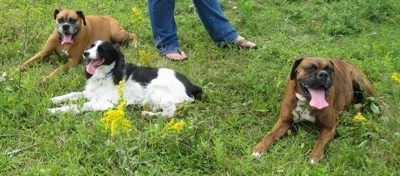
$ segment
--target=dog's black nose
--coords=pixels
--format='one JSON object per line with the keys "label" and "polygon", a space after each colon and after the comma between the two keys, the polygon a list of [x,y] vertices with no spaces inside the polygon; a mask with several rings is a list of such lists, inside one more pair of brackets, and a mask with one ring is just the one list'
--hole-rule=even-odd
{"label": "dog's black nose", "polygon": [[325,70],[320,70],[317,74],[317,78],[320,79],[325,79],[329,77],[328,71],[327,73]]}
{"label": "dog's black nose", "polygon": [[69,30],[70,26],[71,25],[64,24],[63,26],[62,24],[62,29],[65,30]]}
{"label": "dog's black nose", "polygon": [[87,51],[84,51],[83,54],[85,58],[86,56],[86,58],[91,54]]}

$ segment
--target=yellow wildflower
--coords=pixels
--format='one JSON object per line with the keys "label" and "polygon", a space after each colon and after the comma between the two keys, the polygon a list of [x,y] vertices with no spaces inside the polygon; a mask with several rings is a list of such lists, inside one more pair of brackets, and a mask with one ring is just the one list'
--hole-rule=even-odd
{"label": "yellow wildflower", "polygon": [[151,109],[149,105],[148,104],[144,104],[142,107],[142,110],[145,111],[149,111]]}
{"label": "yellow wildflower", "polygon": [[142,50],[139,50],[139,62],[143,62],[147,65],[146,66],[150,67],[151,66],[150,61],[150,53],[149,55],[146,51]]}
{"label": "yellow wildflower", "polygon": [[118,99],[119,104],[115,109],[111,109],[105,112],[104,116],[101,118],[101,122],[105,124],[105,126],[106,130],[110,129],[111,133],[112,138],[117,132],[118,130],[124,132],[128,137],[129,135],[129,131],[131,130],[132,126],[131,122],[127,119],[125,117],[125,111],[124,111],[126,104],[126,102],[123,97],[124,88],[125,80],[121,80],[117,86],[117,89],[120,95],[119,100]]}
{"label": "yellow wildflower", "polygon": [[132,7],[132,10],[131,8],[133,15],[133,24],[140,24],[144,19],[142,12],[138,9],[134,7]]}
{"label": "yellow wildflower", "polygon": [[179,132],[183,131],[183,130],[187,124],[182,120],[178,122],[177,123],[173,117],[167,124],[166,123],[163,129],[164,132]]}
{"label": "yellow wildflower", "polygon": [[122,102],[124,98],[123,96],[124,92],[124,90],[125,80],[121,80],[117,86],[117,90],[119,94],[119,101]]}
{"label": "yellow wildflower", "polygon": [[398,73],[393,73],[391,76],[392,80],[398,84],[400,85],[400,74]]}
{"label": "yellow wildflower", "polygon": [[354,122],[357,122],[362,124],[363,125],[367,123],[367,119],[365,119],[363,115],[359,112],[357,114],[353,119]]}

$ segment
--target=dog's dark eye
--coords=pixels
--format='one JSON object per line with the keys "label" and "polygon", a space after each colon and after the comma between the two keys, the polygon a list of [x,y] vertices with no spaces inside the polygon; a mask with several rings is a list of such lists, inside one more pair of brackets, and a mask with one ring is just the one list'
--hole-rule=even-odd
{"label": "dog's dark eye", "polygon": [[76,23],[77,20],[71,18],[70,20],[69,18],[69,23],[73,24]]}
{"label": "dog's dark eye", "polygon": [[58,21],[58,23],[62,23],[66,20],[64,18],[60,18],[56,21]]}
{"label": "dog's dark eye", "polygon": [[310,65],[308,66],[307,66],[303,69],[307,72],[312,72],[316,70],[318,68],[314,65]]}
{"label": "dog's dark eye", "polygon": [[327,66],[323,69],[330,73],[334,72],[333,71],[333,68],[329,66]]}

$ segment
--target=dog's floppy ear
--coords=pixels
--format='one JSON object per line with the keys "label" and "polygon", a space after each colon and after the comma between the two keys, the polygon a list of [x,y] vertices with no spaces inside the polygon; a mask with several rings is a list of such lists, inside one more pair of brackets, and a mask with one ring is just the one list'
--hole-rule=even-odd
{"label": "dog's floppy ear", "polygon": [[126,65],[125,61],[124,56],[120,50],[118,45],[114,44],[113,45],[113,54],[116,58],[116,64],[114,68],[114,83],[117,85],[124,77],[126,66]]}
{"label": "dog's floppy ear", "polygon": [[85,17],[82,11],[78,10],[77,9],[76,13],[83,21],[83,23],[86,27],[86,22]]}
{"label": "dog's floppy ear", "polygon": [[297,71],[296,70],[298,66],[304,58],[301,57],[299,58],[293,63],[290,75],[290,79],[292,80],[296,78]]}
{"label": "dog's floppy ear", "polygon": [[55,9],[54,14],[54,20],[55,20],[59,12],[63,10],[59,8],[60,9]]}

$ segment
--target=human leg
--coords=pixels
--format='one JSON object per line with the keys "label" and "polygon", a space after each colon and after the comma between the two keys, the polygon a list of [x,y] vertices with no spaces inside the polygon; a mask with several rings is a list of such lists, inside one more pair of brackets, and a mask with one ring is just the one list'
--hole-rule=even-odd
{"label": "human leg", "polygon": [[218,0],[206,0],[208,1],[200,0],[193,0],[194,3],[199,16],[202,22],[208,33],[214,42],[216,42],[218,46],[224,46],[228,43],[234,43],[243,48],[246,49],[256,48],[256,44],[252,42],[245,40],[244,37],[240,36],[237,30],[233,28],[229,21],[225,16],[221,8],[220,4]]}
{"label": "human leg", "polygon": [[153,34],[154,41],[157,48],[160,54],[174,60],[182,59],[187,57],[184,52],[180,52],[180,47],[178,38],[177,33],[177,28],[174,16],[175,0],[148,0],[148,7],[150,22]]}

